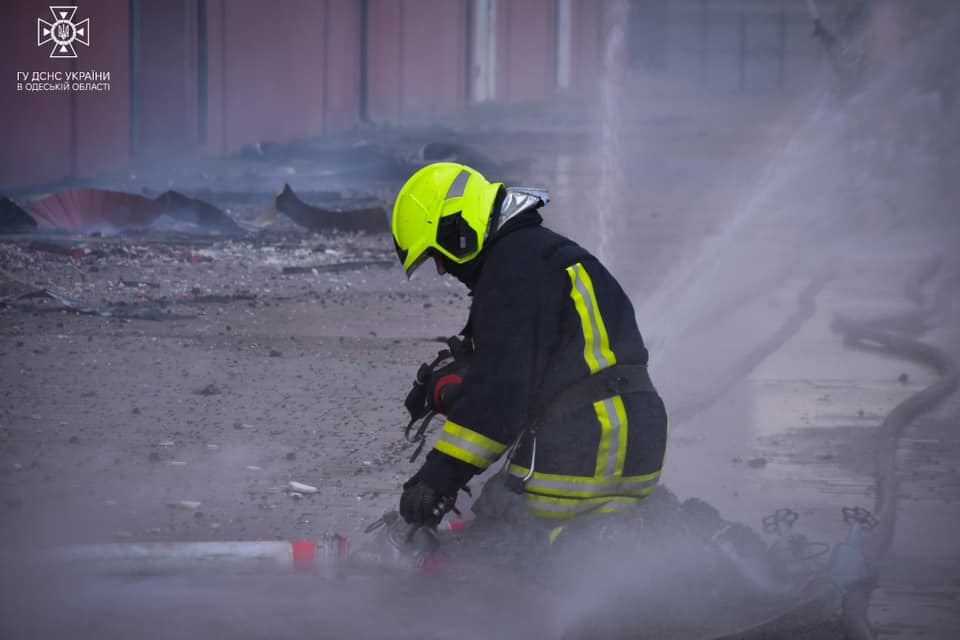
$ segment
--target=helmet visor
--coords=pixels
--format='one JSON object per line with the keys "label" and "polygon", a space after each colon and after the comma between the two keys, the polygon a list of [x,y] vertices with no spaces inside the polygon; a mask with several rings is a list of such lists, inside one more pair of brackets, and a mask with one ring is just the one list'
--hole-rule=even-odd
{"label": "helmet visor", "polygon": [[[438,254],[432,249],[427,247],[415,260],[409,267],[405,267],[405,272],[408,278],[425,262]],[[395,249],[401,265],[405,265],[410,251],[404,249],[394,240]]]}
{"label": "helmet visor", "polygon": [[411,277],[414,272],[430,259],[434,257],[435,253],[432,249],[428,249],[421,254],[406,270],[407,278]]}

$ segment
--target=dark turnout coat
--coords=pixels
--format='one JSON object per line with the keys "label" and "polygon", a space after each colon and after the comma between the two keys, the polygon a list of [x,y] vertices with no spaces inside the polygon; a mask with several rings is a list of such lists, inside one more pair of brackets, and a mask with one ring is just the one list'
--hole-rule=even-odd
{"label": "dark turnout coat", "polygon": [[545,403],[583,379],[618,363],[646,365],[648,357],[630,300],[615,279],[595,257],[574,242],[541,226],[542,217],[532,209],[508,221],[484,250],[472,284],[473,301],[466,332],[475,345],[458,401],[450,410],[438,440],[416,477],[446,495],[453,495],[472,477],[502,457],[520,437],[509,464],[509,473],[526,479],[524,494],[534,515],[551,518],[567,518],[590,512],[606,512],[636,502],[652,491],[658,480],[666,446],[667,418],[663,403],[655,391],[633,392],[588,402],[553,423],[540,424],[534,436],[521,436]]}

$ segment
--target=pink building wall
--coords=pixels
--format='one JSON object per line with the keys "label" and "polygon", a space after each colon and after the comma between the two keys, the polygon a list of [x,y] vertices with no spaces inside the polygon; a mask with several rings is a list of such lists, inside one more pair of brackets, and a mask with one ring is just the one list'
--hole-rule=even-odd
{"label": "pink building wall", "polygon": [[[131,69],[131,0],[86,0],[78,5],[77,19],[91,18],[91,47],[80,46],[75,60],[53,60],[36,42],[37,18],[51,18],[46,0],[4,0],[6,40],[0,62],[0,191],[125,169],[132,159],[170,153],[226,153],[260,140],[285,141],[349,130],[359,122],[364,94],[369,117],[376,122],[396,122],[459,110],[469,105],[470,0],[367,0],[367,84],[362,86],[363,3],[359,0],[155,0],[133,2],[140,16],[138,69]],[[557,0],[498,0],[497,100],[513,103],[546,99],[555,91],[557,50]],[[588,85],[598,63],[601,2],[573,0],[571,75],[574,87]],[[17,92],[16,72],[92,70],[111,72],[110,92]]]}

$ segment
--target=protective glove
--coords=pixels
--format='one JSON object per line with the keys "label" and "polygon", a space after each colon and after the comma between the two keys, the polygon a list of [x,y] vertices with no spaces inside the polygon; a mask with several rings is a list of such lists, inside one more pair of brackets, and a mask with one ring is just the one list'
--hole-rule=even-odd
{"label": "protective glove", "polygon": [[473,351],[470,343],[456,337],[447,339],[447,349],[440,351],[435,359],[430,363],[421,364],[412,387],[404,402],[405,406],[411,417],[411,424],[432,412],[446,415],[461,394],[463,379],[466,373],[468,360]]}
{"label": "protective glove", "polygon": [[425,526],[435,526],[441,521],[443,517],[454,505],[455,498],[440,496],[432,487],[414,477],[404,485],[404,489],[400,501],[399,512],[406,522],[416,525]]}

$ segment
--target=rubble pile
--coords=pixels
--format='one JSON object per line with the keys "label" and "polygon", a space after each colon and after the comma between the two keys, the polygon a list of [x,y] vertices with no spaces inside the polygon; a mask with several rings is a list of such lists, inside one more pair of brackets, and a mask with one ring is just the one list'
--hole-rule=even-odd
{"label": "rubble pile", "polygon": [[106,316],[148,319],[181,319],[197,312],[197,305],[243,302],[251,305],[266,304],[271,300],[301,296],[318,275],[392,267],[396,261],[384,237],[350,235],[318,237],[312,234],[272,235],[244,240],[204,240],[152,233],[113,238],[95,237],[59,237],[50,240],[12,239],[0,243],[0,314],[14,310],[33,312],[67,310]]}

